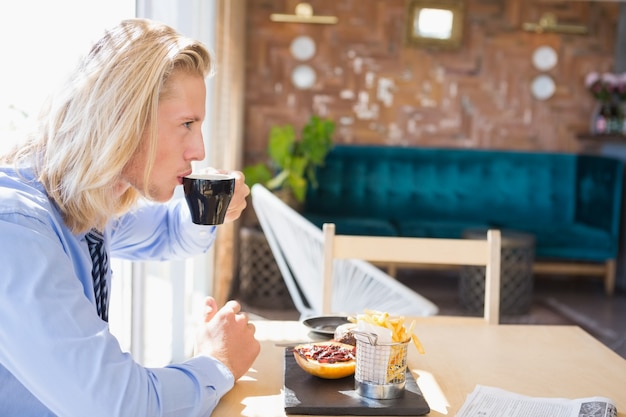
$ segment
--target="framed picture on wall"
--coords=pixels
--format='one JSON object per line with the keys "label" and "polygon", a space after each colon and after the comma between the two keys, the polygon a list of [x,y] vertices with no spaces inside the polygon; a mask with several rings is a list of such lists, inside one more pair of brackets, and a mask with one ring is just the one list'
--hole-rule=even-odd
{"label": "framed picture on wall", "polygon": [[411,46],[424,47],[447,49],[455,49],[460,47],[462,43],[462,37],[464,13],[463,0],[408,0],[407,6],[406,33],[406,43]]}

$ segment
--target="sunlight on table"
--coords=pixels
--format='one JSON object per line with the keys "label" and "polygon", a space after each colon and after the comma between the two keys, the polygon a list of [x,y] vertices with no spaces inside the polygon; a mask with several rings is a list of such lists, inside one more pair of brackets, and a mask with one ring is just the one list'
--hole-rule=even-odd
{"label": "sunlight on table", "polygon": [[417,376],[417,381],[420,389],[423,395],[432,411],[436,411],[447,416],[448,412],[448,408],[450,405],[437,381],[432,373],[419,369],[411,369],[412,374]]}

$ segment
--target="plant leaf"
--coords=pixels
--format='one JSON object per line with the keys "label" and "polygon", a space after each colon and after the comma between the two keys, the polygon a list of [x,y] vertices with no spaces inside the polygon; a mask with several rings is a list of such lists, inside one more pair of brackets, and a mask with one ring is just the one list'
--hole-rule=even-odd
{"label": "plant leaf", "polygon": [[302,133],[302,138],[301,142],[302,154],[307,155],[311,161],[315,166],[322,165],[328,153],[332,147],[332,135],[335,127],[334,122],[327,120],[322,120],[316,116],[312,116],[309,122],[304,127]]}
{"label": "plant leaf", "polygon": [[270,129],[267,151],[269,158],[269,163],[244,168],[244,174],[248,185],[259,182],[264,184],[268,189],[275,190],[281,189],[290,191],[295,199],[301,203],[305,200],[308,186],[317,187],[316,168],[323,165],[327,155],[333,146],[332,138],[335,128],[335,123],[328,119],[321,119],[313,114],[302,130],[300,140],[297,140],[295,131],[292,125],[275,126]]}
{"label": "plant leaf", "polygon": [[307,181],[303,177],[294,175],[290,175],[288,179],[288,183],[293,193],[295,199],[300,203],[304,202],[306,194],[307,186]]}
{"label": "plant leaf", "polygon": [[292,175],[296,175],[300,177],[304,177],[305,171],[309,163],[306,157],[300,156],[296,156],[291,159],[290,168]]}
{"label": "plant leaf", "polygon": [[269,168],[263,163],[257,163],[259,164],[248,166],[243,168],[242,171],[245,177],[245,183],[250,187],[257,183],[264,184],[272,178],[272,174]]}
{"label": "plant leaf", "polygon": [[287,167],[292,153],[295,141],[295,133],[293,127],[290,125],[281,127],[277,126],[271,128],[268,146],[268,154],[277,166],[277,168],[283,169]]}

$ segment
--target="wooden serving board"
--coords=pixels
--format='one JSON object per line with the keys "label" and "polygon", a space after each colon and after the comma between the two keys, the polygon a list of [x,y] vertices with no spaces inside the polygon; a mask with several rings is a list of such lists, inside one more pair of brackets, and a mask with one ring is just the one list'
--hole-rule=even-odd
{"label": "wooden serving board", "polygon": [[289,414],[317,415],[400,416],[409,415],[413,416],[429,414],[430,409],[411,373],[407,372],[406,388],[403,396],[397,399],[383,400],[370,399],[357,394],[354,387],[354,376],[333,380],[323,379],[309,374],[302,370],[295,360],[291,349],[285,349],[284,390],[285,412]]}

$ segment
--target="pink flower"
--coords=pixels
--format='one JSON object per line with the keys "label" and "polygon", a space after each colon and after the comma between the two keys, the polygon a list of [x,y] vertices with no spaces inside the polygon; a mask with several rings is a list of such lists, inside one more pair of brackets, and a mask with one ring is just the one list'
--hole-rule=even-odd
{"label": "pink flower", "polygon": [[601,74],[597,72],[590,72],[585,78],[585,85],[592,95],[599,101],[608,102],[614,97],[621,101],[626,100],[626,72],[619,74],[605,72]]}
{"label": "pink flower", "polygon": [[618,77],[616,74],[610,73],[603,73],[601,78],[603,83],[610,87],[614,87],[617,83],[618,81]]}
{"label": "pink flower", "polygon": [[600,80],[600,76],[598,72],[592,72],[588,74],[587,75],[585,79],[585,85],[587,88],[591,88],[592,84],[593,85]]}

